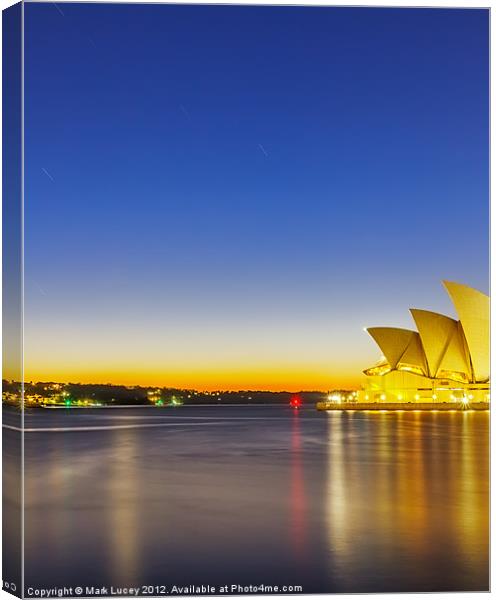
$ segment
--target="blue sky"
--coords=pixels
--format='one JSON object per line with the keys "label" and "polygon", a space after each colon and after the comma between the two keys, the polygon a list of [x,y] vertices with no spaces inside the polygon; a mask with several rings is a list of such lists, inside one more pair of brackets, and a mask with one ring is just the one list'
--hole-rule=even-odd
{"label": "blue sky", "polygon": [[453,313],[440,281],[449,278],[488,291],[488,10],[66,4],[34,3],[25,5],[26,294],[27,361],[35,378],[49,377],[64,379],[187,382],[200,387],[246,386],[319,388],[358,381],[361,369],[377,358],[377,349],[362,331],[364,325],[412,326],[407,310],[411,306]]}

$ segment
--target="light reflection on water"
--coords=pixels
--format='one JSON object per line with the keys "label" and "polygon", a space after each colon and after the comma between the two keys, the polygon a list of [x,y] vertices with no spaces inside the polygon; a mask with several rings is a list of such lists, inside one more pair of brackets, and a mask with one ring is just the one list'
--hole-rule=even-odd
{"label": "light reflection on water", "polygon": [[[300,584],[305,592],[366,591],[484,590],[488,588],[488,413],[318,413],[312,410],[293,411],[284,407],[187,408],[173,413],[157,413],[159,419],[180,419],[187,416],[226,417],[224,421],[206,426],[26,434],[26,583],[32,585],[251,584]],[[37,413],[28,417],[31,426],[80,426],[96,420],[94,414],[77,411],[61,414]],[[98,421],[115,424],[121,411],[105,411]],[[143,412],[126,410],[126,422],[139,422]]]}
{"label": "light reflection on water", "polygon": [[110,559],[110,581],[119,581],[120,575],[125,573],[136,577],[139,571],[142,558],[138,552],[139,544],[138,540],[140,533],[139,513],[138,508],[139,500],[137,496],[136,483],[139,479],[134,458],[137,453],[137,438],[132,430],[122,430],[117,432],[113,431],[111,435],[115,440],[114,444],[121,449],[118,456],[112,463],[112,468],[110,474],[109,491],[106,505],[112,507],[108,524],[108,555]]}
{"label": "light reflection on water", "polygon": [[306,519],[307,507],[304,477],[304,468],[302,458],[302,443],[300,426],[301,413],[296,409],[292,420],[291,447],[291,489],[290,493],[291,503],[291,537],[295,555],[301,561],[307,558],[307,531]]}
{"label": "light reflection on water", "polygon": [[337,413],[329,414],[327,513],[329,547],[334,558],[341,589],[348,591],[366,591],[371,589],[404,590],[488,589],[488,440],[487,436],[488,414],[464,413],[417,413],[375,413],[370,415]]}

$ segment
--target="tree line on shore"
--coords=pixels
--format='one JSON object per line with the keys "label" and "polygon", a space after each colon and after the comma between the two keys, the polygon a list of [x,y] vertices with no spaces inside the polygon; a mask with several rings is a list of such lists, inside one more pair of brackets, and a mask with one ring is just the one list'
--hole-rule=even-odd
{"label": "tree line on shore", "polygon": [[[159,387],[129,386],[109,384],[64,383],[52,382],[25,382],[24,387],[25,400],[36,399],[40,403],[53,398],[75,402],[86,400],[106,405],[159,405],[172,403],[185,404],[246,404],[289,403],[294,393],[287,391],[244,390],[236,391],[229,390],[207,391],[202,391],[169,387]],[[20,382],[2,380],[4,399],[20,397]],[[303,403],[314,403],[322,399],[324,392],[314,391],[303,391],[298,393]]]}

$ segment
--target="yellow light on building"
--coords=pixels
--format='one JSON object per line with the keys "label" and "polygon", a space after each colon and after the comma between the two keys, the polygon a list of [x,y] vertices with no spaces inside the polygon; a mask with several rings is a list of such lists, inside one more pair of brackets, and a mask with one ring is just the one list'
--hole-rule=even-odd
{"label": "yellow light on building", "polygon": [[[366,330],[381,349],[381,356],[378,362],[363,371],[366,380],[363,390],[374,398],[384,401],[402,400],[433,401],[460,403],[465,394],[468,401],[489,402],[488,384],[490,379],[489,364],[489,297],[479,291],[454,282],[444,281],[444,285],[458,315],[458,319],[423,309],[412,308],[411,312],[416,328],[408,329],[393,327],[371,327]],[[411,394],[414,389],[425,390],[422,394]],[[438,398],[437,390],[442,394]]]}

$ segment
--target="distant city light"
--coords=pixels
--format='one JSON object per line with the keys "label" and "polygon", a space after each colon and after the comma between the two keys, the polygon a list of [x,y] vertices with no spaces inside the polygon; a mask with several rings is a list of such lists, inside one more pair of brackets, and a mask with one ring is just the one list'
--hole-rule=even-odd
{"label": "distant city light", "polygon": [[290,405],[292,408],[299,409],[302,404],[301,396],[298,394],[293,394],[290,401]]}

